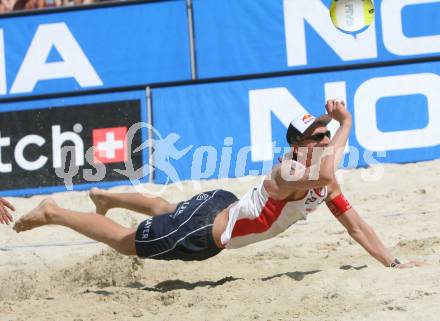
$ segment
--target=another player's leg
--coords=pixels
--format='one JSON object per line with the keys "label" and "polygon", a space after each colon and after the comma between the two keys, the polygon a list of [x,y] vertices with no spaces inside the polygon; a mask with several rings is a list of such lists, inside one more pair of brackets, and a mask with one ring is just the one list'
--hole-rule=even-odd
{"label": "another player's leg", "polygon": [[152,195],[136,193],[111,193],[107,191],[96,188],[93,188],[89,194],[96,207],[96,213],[105,215],[109,209],[116,208],[122,208],[132,210],[147,215],[154,216],[174,212],[177,204],[172,204],[160,197],[157,197]]}
{"label": "another player's leg", "polygon": [[126,228],[101,215],[93,213],[85,213],[68,210],[58,206],[52,199],[49,198],[40,203],[40,205],[22,217],[15,223],[14,228],[17,232],[23,232],[41,226],[53,224],[68,227],[92,239],[106,244],[123,254],[128,255],[136,255],[135,244],[135,240],[136,228]]}

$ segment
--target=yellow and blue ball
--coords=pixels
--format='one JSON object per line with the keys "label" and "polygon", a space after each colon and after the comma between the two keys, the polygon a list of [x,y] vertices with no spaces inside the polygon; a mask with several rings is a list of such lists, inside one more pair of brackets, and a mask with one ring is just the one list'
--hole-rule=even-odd
{"label": "yellow and blue ball", "polygon": [[374,4],[372,0],[333,0],[330,9],[330,16],[333,23],[337,28],[345,32],[354,33],[362,32],[372,24],[374,20],[375,12]]}

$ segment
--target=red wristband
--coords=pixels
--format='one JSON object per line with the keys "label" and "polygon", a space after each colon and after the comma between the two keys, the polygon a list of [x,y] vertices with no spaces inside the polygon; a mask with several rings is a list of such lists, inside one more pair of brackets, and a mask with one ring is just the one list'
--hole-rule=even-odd
{"label": "red wristband", "polygon": [[347,211],[352,208],[352,207],[346,199],[342,193],[341,193],[333,199],[326,203],[328,207],[335,217],[338,217],[343,214]]}

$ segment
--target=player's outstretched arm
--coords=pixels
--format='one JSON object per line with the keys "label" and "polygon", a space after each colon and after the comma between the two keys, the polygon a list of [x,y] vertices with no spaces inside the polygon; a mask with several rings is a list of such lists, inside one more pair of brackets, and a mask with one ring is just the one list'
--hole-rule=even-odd
{"label": "player's outstretched arm", "polygon": [[426,264],[414,260],[406,263],[400,263],[390,252],[384,245],[373,229],[361,218],[357,212],[348,202],[343,195],[337,182],[335,180],[328,186],[329,192],[326,203],[332,213],[347,230],[350,236],[358,243],[372,256],[387,267],[406,268],[416,266],[422,266]]}

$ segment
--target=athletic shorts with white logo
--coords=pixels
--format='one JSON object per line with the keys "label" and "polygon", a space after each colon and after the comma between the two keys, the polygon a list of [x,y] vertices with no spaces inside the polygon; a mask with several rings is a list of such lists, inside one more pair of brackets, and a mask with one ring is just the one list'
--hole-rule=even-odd
{"label": "athletic shorts with white logo", "polygon": [[224,209],[238,200],[236,196],[230,192],[222,190],[215,190],[199,194],[187,201],[179,203],[173,213],[165,214],[156,216],[142,222],[137,229],[136,238],[136,252],[139,257],[166,260],[170,260],[177,259],[186,261],[195,260],[205,260],[219,253],[222,249],[218,248],[213,239],[212,232],[212,228],[215,217]]}

